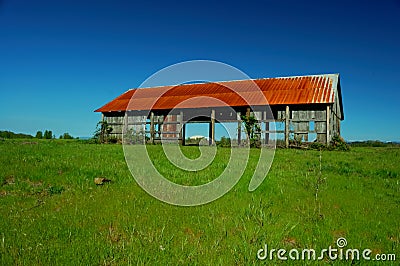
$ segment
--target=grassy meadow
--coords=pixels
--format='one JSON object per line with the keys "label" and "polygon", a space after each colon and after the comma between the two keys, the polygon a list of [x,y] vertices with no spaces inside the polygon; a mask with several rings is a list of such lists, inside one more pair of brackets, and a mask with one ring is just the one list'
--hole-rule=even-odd
{"label": "grassy meadow", "polygon": [[[69,140],[2,140],[0,144],[0,265],[168,265],[231,265],[284,264],[284,261],[257,260],[257,251],[266,244],[272,248],[298,249],[312,248],[318,251],[335,245],[338,237],[346,237],[348,248],[371,249],[372,255],[381,253],[396,254],[397,261],[381,263],[387,265],[398,265],[400,258],[400,147],[354,147],[349,152],[277,149],[270,172],[260,187],[254,193],[247,190],[260,151],[251,149],[250,161],[242,178],[232,190],[221,198],[208,204],[196,207],[181,207],[169,205],[151,197],[137,185],[126,165],[121,145],[88,144],[83,141]],[[192,173],[175,169],[164,157],[161,146],[147,146],[153,162],[159,170],[170,179],[182,184],[197,184],[207,182],[223,170],[229,158],[229,148],[218,148],[217,157],[207,169]],[[350,265],[350,261],[331,261],[327,258],[322,261],[286,261],[293,264],[315,264]],[[198,147],[181,147],[188,157],[195,158],[199,153]],[[113,181],[102,186],[96,186],[93,181],[95,177],[105,177]],[[362,265],[368,263],[361,260],[353,263]]]}

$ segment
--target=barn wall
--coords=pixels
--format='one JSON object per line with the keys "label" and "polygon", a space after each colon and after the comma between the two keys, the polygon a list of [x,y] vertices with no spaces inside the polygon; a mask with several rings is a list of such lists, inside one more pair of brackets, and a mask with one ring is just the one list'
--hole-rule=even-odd
{"label": "barn wall", "polygon": [[332,106],[332,118],[331,122],[332,126],[331,130],[333,136],[340,136],[340,123],[342,115],[341,112],[340,102],[337,94],[336,97],[335,102]]}
{"label": "barn wall", "polygon": [[103,120],[107,122],[109,126],[111,126],[113,130],[112,131],[110,135],[110,137],[116,138],[118,139],[122,139],[123,126],[124,122],[124,116],[125,112],[112,112],[108,113],[104,113],[104,117]]}
{"label": "barn wall", "polygon": [[[148,141],[157,142],[162,139],[178,140],[182,140],[182,122],[187,115],[184,111],[171,113],[164,112],[156,112],[152,115],[146,116],[148,113],[137,111],[126,114],[124,112],[114,112],[104,113],[104,119],[113,129],[111,137],[122,139],[123,131],[129,132],[139,140],[145,135]],[[333,136],[340,135],[340,105],[337,103],[330,105],[323,104],[305,105],[289,105],[289,141],[304,142],[309,142],[316,141],[322,143],[330,142]],[[285,123],[286,115],[286,106],[270,106],[272,113],[262,110],[256,110],[250,113],[260,121],[261,135],[264,144],[268,144],[269,134],[277,134],[281,136],[285,136],[285,129],[274,129],[270,123]],[[231,111],[225,114],[222,110],[217,109],[216,114],[217,121],[234,122],[238,120],[232,116]],[[246,114],[248,108],[236,108],[235,111],[242,114]],[[207,113],[211,112],[211,108],[206,108],[202,111],[192,109],[190,112],[203,112]],[[327,111],[329,111],[329,123],[327,123]],[[210,122],[209,118],[203,118],[204,122]],[[327,124],[329,124],[329,133],[327,137]],[[149,121],[151,116],[153,117],[153,122]],[[242,139],[246,138],[243,133]],[[126,120],[126,126],[123,125]]]}
{"label": "barn wall", "polygon": [[[311,142],[316,141],[322,143],[327,143],[327,120],[327,112],[326,105],[321,104],[319,105],[293,105],[289,106],[289,141],[304,142]],[[286,117],[286,112],[284,107],[279,107],[274,112],[276,117],[276,121],[280,121],[284,122]],[[332,115],[330,115],[330,131],[329,131],[332,136]],[[330,136],[329,142],[331,138]]]}
{"label": "barn wall", "polygon": [[123,133],[125,132],[132,136],[134,142],[139,142],[139,140],[143,140],[143,135],[149,140],[153,136],[154,140],[158,142],[162,138],[172,140],[176,140],[180,139],[181,126],[182,116],[179,114],[171,114],[163,115],[165,114],[153,115],[153,124],[150,120],[150,116],[143,112],[128,112],[126,115],[125,112],[110,112],[108,113],[104,113],[104,119],[113,129],[109,136],[113,138],[122,139]]}

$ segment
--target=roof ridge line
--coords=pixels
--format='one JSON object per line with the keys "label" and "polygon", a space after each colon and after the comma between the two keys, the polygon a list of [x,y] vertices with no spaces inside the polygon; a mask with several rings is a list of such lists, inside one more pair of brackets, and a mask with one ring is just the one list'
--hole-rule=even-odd
{"label": "roof ridge line", "polygon": [[158,88],[167,87],[173,87],[191,85],[214,83],[220,84],[221,83],[235,82],[242,81],[254,81],[261,80],[276,79],[293,78],[312,77],[332,76],[333,75],[339,76],[339,73],[326,73],[324,74],[312,74],[306,75],[292,76],[288,76],[274,77],[249,79],[235,80],[215,81],[210,81],[202,83],[179,84],[171,85],[164,85],[148,87],[145,87],[131,88],[126,91],[127,92],[131,90],[144,89]]}

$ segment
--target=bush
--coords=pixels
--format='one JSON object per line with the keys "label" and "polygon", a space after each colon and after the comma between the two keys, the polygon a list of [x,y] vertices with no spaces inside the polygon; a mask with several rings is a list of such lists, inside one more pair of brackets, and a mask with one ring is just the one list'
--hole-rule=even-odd
{"label": "bush", "polygon": [[250,147],[253,148],[261,148],[261,142],[260,138],[256,137],[258,138],[251,138],[250,141]]}
{"label": "bush", "polygon": [[115,137],[109,137],[108,142],[109,143],[114,144],[118,143],[118,139]]}
{"label": "bush", "polygon": [[220,141],[217,141],[217,146],[222,147],[231,147],[231,139],[224,136],[222,136]]}
{"label": "bush", "polygon": [[309,145],[308,148],[318,150],[332,150],[345,151],[349,151],[350,149],[349,145],[348,145],[342,137],[338,136],[334,136],[331,141],[329,146],[328,146],[325,144],[317,142],[314,142]]}
{"label": "bush", "polygon": [[331,141],[330,144],[329,149],[331,150],[335,150],[346,151],[350,150],[350,148],[349,146],[342,137],[338,136],[334,136]]}
{"label": "bush", "polygon": [[94,138],[97,138],[100,143],[108,143],[110,134],[113,130],[113,128],[106,122],[108,121],[101,121],[97,123],[96,130],[94,134]]}
{"label": "bush", "polygon": [[51,195],[60,194],[64,191],[64,187],[62,186],[50,186],[48,189],[49,194]]}
{"label": "bush", "polygon": [[73,137],[68,133],[64,133],[62,137],[64,139],[73,139]]}
{"label": "bush", "polygon": [[327,149],[327,146],[325,144],[317,142],[314,142],[308,145],[310,146],[307,146],[311,149],[319,150],[323,150]]}

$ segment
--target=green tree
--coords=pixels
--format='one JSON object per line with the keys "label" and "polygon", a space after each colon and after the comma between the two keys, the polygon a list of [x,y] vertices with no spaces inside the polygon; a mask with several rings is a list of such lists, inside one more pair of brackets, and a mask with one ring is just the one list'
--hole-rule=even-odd
{"label": "green tree", "polygon": [[41,131],[37,131],[35,138],[40,139],[44,138],[43,137],[43,132]]}
{"label": "green tree", "polygon": [[245,128],[247,140],[250,145],[250,147],[260,147],[261,143],[260,139],[261,137],[260,132],[261,134],[261,129],[256,118],[254,116],[250,116],[242,115],[241,118]]}
{"label": "green tree", "polygon": [[112,132],[113,128],[109,125],[108,125],[107,121],[102,121],[98,122],[94,136],[100,143],[108,143],[109,138],[109,134]]}
{"label": "green tree", "polygon": [[51,130],[45,130],[44,134],[44,138],[47,139],[52,139],[53,138],[53,134]]}
{"label": "green tree", "polygon": [[63,135],[63,139],[73,139],[73,137],[68,133],[64,133]]}

